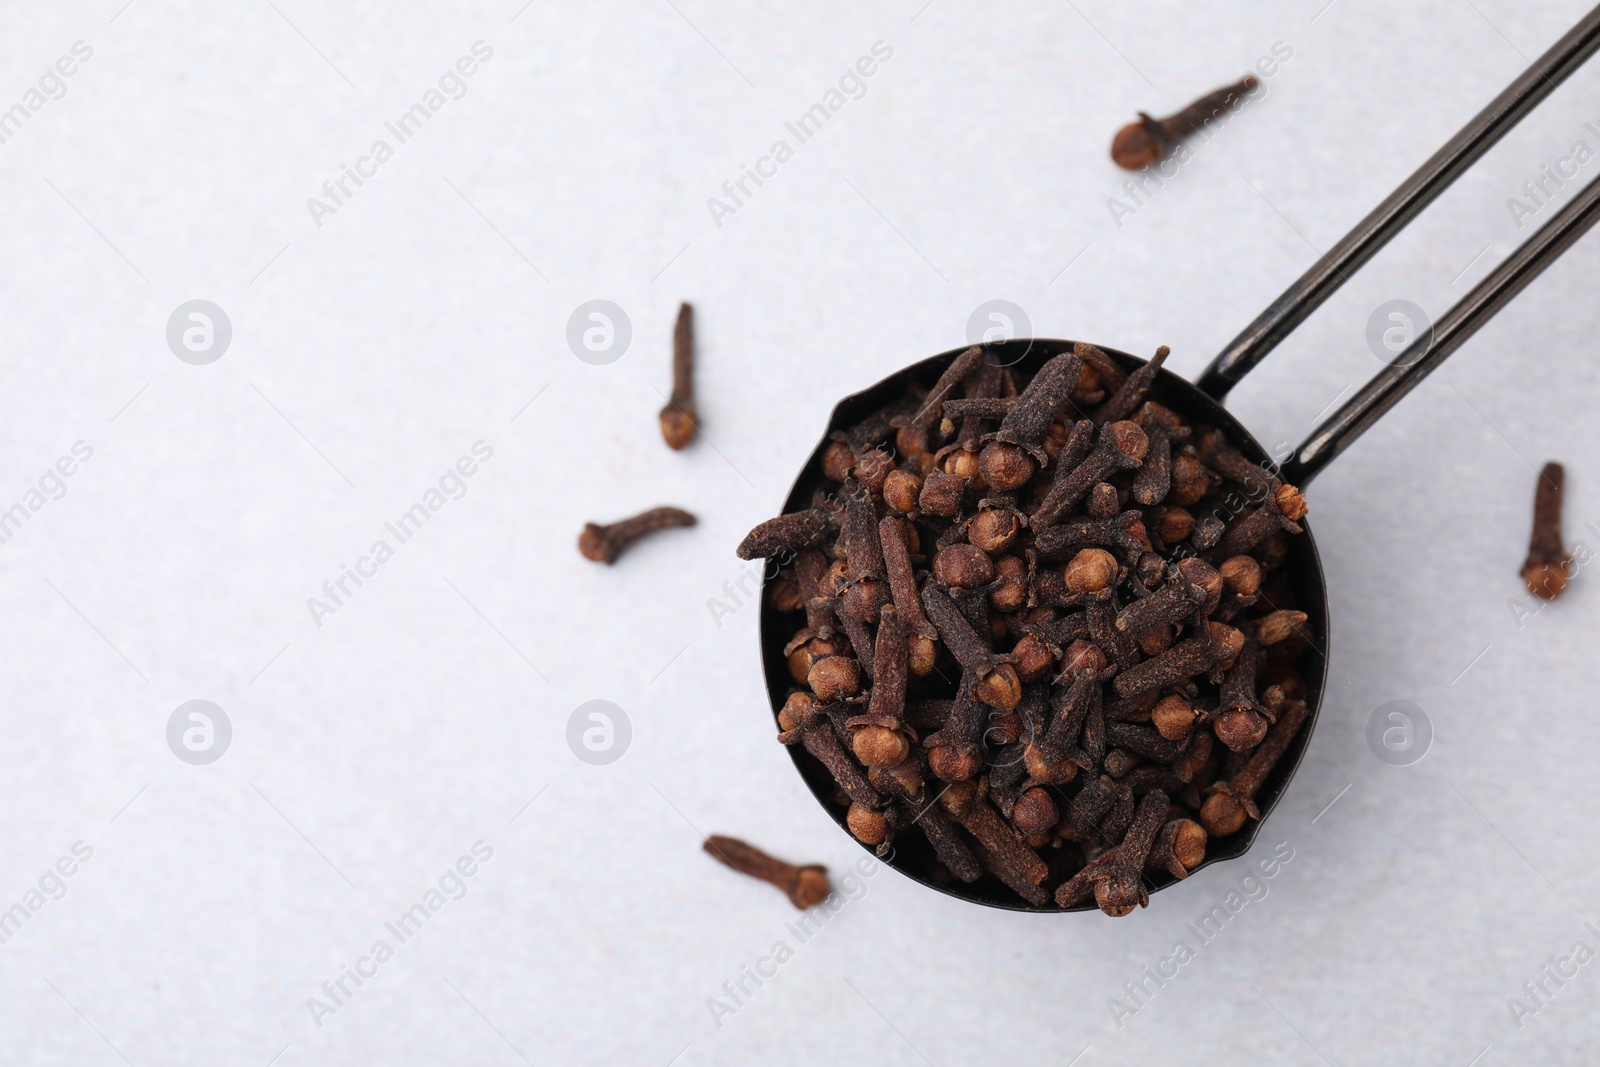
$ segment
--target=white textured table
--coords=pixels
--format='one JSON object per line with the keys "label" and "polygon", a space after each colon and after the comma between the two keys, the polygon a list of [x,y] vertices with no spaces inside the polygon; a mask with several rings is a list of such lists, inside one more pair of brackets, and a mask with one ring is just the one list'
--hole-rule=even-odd
{"label": "white textured table", "polygon": [[[0,1060],[22,1064],[638,1063],[1575,1063],[1592,1059],[1600,992],[1596,843],[1600,593],[1583,573],[1565,600],[1529,618],[1514,611],[1536,464],[1569,463],[1568,539],[1600,548],[1595,301],[1600,239],[1586,239],[1315,483],[1310,502],[1333,599],[1333,672],[1315,743],[1256,851],[1292,854],[1204,944],[1188,929],[1248,873],[1244,863],[1210,868],[1126,920],[980,911],[880,869],[810,938],[778,894],[746,885],[698,852],[701,832],[728,832],[841,872],[862,855],[816,806],[772,737],[736,541],[777,508],[836,397],[965,339],[968,316],[988,299],[1014,301],[1040,336],[1088,338],[1144,354],[1163,342],[1188,376],[1587,8],[1583,2],[1304,0],[1287,4],[812,4],[803,12],[701,1],[409,4],[5,4],[1,112],[0,510],[16,504],[0,556],[7,639],[0,643],[0,935]],[[1600,170],[1600,67],[1581,72],[1304,326],[1232,398],[1262,442],[1292,441],[1379,365],[1363,339],[1372,309],[1400,297],[1440,313],[1555,209],[1507,204],[1585,143],[1560,200]],[[1267,90],[1161,187],[1131,198],[1105,147],[1134,110],[1169,111],[1278,52]],[[673,455],[656,433],[673,313],[682,298],[699,309],[704,441]],[[661,502],[695,509],[702,525],[658,538],[606,570],[573,552],[578,529]],[[1368,750],[1368,716],[1394,698],[1425,708],[1435,736],[1422,762],[1392,768]],[[600,298],[625,309],[632,343],[614,363],[580,362],[565,341],[573,309]],[[621,760],[590,766],[566,742],[573,709],[596,698],[625,708],[632,734]],[[223,758],[193,766],[168,748],[168,719],[188,700],[212,701],[232,726]],[[232,342],[212,363],[176,359],[165,334],[175,308],[201,298],[224,309]],[[782,940],[793,953],[729,1015],[711,1004]],[[790,130],[818,102],[830,117]]]}

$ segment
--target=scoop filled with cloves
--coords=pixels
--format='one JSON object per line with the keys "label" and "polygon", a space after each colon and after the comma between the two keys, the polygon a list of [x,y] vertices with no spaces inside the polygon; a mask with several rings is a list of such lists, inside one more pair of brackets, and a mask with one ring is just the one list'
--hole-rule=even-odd
{"label": "scoop filled with cloves", "polygon": [[964,900],[1023,911],[1088,910],[1124,916],[1203,865],[1243,855],[1288,783],[1309,741],[1324,684],[1328,627],[1324,581],[1299,489],[1282,481],[1270,455],[1217,403],[1163,368],[1164,347],[1149,360],[1079,342],[1032,339],[969,347],[922,361],[841,402],[778,516],[754,527],[737,553],[768,561],[761,620],[763,659],[777,732],[816,798],[845,831],[901,873]]}

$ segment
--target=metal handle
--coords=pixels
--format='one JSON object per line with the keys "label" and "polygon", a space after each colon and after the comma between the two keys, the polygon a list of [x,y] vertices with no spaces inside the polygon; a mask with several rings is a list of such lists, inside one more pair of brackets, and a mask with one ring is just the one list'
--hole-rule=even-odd
{"label": "metal handle", "polygon": [[1524,72],[1260,315],[1215,358],[1197,382],[1198,388],[1219,400],[1360,268],[1600,47],[1600,10],[1598,6]]}
{"label": "metal handle", "polygon": [[1600,219],[1600,177],[1586,185],[1580,193],[1441,318],[1430,334],[1417,338],[1390,366],[1371,380],[1349,401],[1312,432],[1281,472],[1284,480],[1302,487],[1415,387],[1584,234]]}

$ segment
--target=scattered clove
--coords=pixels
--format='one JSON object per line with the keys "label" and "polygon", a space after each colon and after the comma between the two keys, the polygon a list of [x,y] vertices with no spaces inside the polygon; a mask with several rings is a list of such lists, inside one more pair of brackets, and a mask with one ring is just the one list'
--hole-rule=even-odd
{"label": "scattered clove", "polygon": [[660,413],[660,427],[666,443],[674,450],[681,450],[690,442],[698,426],[698,418],[693,389],[693,369],[695,350],[692,306],[686,302],[681,304],[675,326],[673,340],[673,381],[671,393]]}
{"label": "scattered clove", "polygon": [[1236,105],[1244,95],[1255,90],[1260,81],[1251,74],[1239,82],[1211,92],[1174,114],[1162,119],[1156,119],[1144,112],[1139,112],[1139,121],[1126,125],[1115,135],[1111,150],[1112,159],[1118,166],[1128,170],[1139,170],[1165,159],[1181,141]]}
{"label": "scattered clove", "polygon": [[607,525],[587,523],[578,540],[580,554],[591,561],[612,564],[624,550],[636,540],[664,529],[695,526],[698,521],[693,514],[675,507],[657,507],[630,518]]}
{"label": "scattered clove", "polygon": [[704,850],[725,865],[749,877],[770,883],[784,892],[797,909],[805,910],[822,902],[833,891],[824,866],[818,865],[797,866],[772,856],[740,839],[712,834],[703,843]]}
{"label": "scattered clove", "polygon": [[1561,529],[1561,521],[1564,486],[1564,466],[1553,461],[1545,464],[1540,473],[1535,492],[1533,524],[1528,553],[1520,573],[1529,592],[1545,600],[1554,600],[1563,593],[1574,571],[1573,557],[1564,550]]}

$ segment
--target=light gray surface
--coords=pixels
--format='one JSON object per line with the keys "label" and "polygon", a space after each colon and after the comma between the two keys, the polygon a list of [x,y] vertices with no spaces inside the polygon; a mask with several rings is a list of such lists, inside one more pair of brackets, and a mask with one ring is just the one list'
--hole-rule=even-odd
{"label": "light gray surface", "polygon": [[[1520,630],[1512,610],[1537,462],[1569,462],[1568,537],[1600,548],[1594,301],[1600,241],[1589,237],[1317,482],[1309,499],[1332,591],[1334,671],[1315,742],[1261,843],[1289,842],[1295,858],[1120,1030],[1107,1004],[1239,881],[1242,865],[1212,867],[1130,918],[1020,916],[959,905],[884,869],[806,945],[785,929],[795,912],[699,853],[701,832],[730,832],[840,872],[859,857],[795,777],[766,716],[752,608],[714,620],[741,533],[777,508],[836,397],[963,340],[967,315],[985,299],[1015,300],[1042,336],[1087,338],[1141,353],[1165,342],[1188,375],[1586,9],[1582,2],[1309,0],[1275,4],[805,4],[805,11],[678,0],[623,5],[196,3],[5,4],[0,104],[9,105],[79,39],[94,56],[0,151],[7,238],[0,245],[0,503],[8,507],[80,439],[94,455],[0,552],[7,639],[0,643],[0,900],[9,906],[80,839],[94,854],[0,951],[0,1060],[32,1064],[639,1063],[1470,1063],[1570,1063],[1591,1060],[1600,977],[1590,962],[1518,1029],[1506,1002],[1598,921],[1593,788],[1599,606],[1590,574]],[[1232,407],[1266,444],[1292,439],[1378,365],[1362,338],[1373,307],[1401,296],[1439,313],[1520,239],[1505,200],[1580,139],[1600,150],[1600,70],[1581,72],[1237,390]],[[1106,161],[1108,137],[1140,107],[1162,113],[1243,72],[1281,40],[1294,50],[1267,91],[1119,229],[1106,206],[1127,176]],[[304,203],[480,39],[493,58],[319,230]],[[494,449],[467,487],[319,629],[305,604],[480,439]],[[720,229],[704,203],[881,39],[894,56]],[[481,839],[494,857],[320,1030],[306,1004]],[[672,455],[655,430],[678,300],[699,308],[705,440]],[[601,569],[572,551],[580,524],[670,501],[703,519]],[[1420,764],[1385,767],[1364,742],[1369,714],[1390,698],[1424,707],[1437,736]],[[215,701],[232,720],[232,748],[209,767],[180,763],[164,740],[171,711],[193,698]],[[609,367],[580,363],[563,341],[570,312],[595,297],[627,309],[633,347]],[[233,346],[209,367],[180,363],[163,339],[169,313],[197,297],[227,310]],[[591,698],[626,708],[634,738],[621,761],[590,767],[567,749],[568,715]],[[720,1028],[707,1003],[782,938],[797,954]]]}

